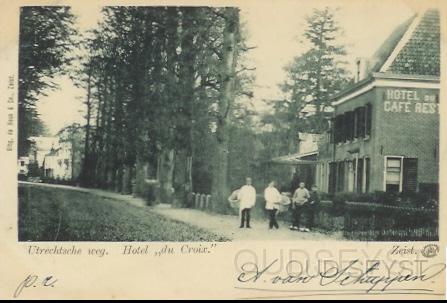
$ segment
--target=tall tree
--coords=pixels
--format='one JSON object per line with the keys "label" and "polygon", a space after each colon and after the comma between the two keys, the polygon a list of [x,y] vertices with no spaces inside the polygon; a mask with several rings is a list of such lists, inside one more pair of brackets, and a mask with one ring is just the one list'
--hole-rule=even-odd
{"label": "tall tree", "polygon": [[36,105],[40,96],[45,96],[47,91],[58,87],[52,80],[58,74],[65,73],[72,59],[72,50],[77,32],[74,26],[75,19],[69,7],[61,7],[29,6],[21,8],[20,19],[19,52],[19,97],[18,101],[19,123],[18,131],[19,143],[19,155],[27,155],[27,137],[34,135],[39,135],[39,119],[36,109]]}
{"label": "tall tree", "polygon": [[229,193],[228,180],[228,165],[229,143],[230,136],[229,129],[231,118],[232,107],[235,99],[235,86],[237,59],[239,51],[237,48],[239,44],[240,33],[239,10],[236,8],[226,7],[218,14],[223,18],[225,23],[223,31],[223,35],[221,61],[219,67],[219,79],[220,87],[217,118],[216,135],[217,148],[214,160],[213,193],[214,209],[217,211],[225,211],[226,201]]}
{"label": "tall tree", "polygon": [[327,7],[322,9],[314,9],[313,13],[306,18],[306,28],[303,36],[311,46],[308,51],[294,59],[292,63],[286,67],[287,79],[282,87],[285,97],[278,106],[286,109],[289,113],[288,117],[293,135],[289,138],[296,141],[296,135],[298,131],[321,132],[327,130],[327,113],[331,108],[329,97],[342,89],[348,83],[350,76],[346,66],[345,57],[346,53],[345,46],[339,43],[342,30],[336,20],[336,9]]}
{"label": "tall tree", "polygon": [[[211,189],[212,172],[218,170],[224,181],[213,182],[221,185],[221,197],[226,196],[228,167],[226,158],[210,159],[209,154],[216,154],[216,147],[220,145],[221,157],[227,157],[229,138],[229,127],[236,112],[242,113],[240,106],[236,106],[235,98],[244,92],[248,78],[244,76],[244,68],[236,72],[237,59],[244,50],[239,27],[239,11],[234,8],[176,7],[108,7],[103,10],[103,21],[88,39],[86,56],[81,78],[86,91],[87,123],[85,160],[90,162],[84,166],[85,174],[96,180],[93,185],[110,188],[111,183],[122,184],[114,188],[124,192],[130,192],[131,180],[135,180],[135,193],[147,195],[147,187],[158,183],[158,200],[162,202],[174,202],[173,187],[178,201],[183,204],[189,192],[196,189],[209,193]],[[221,163],[226,167],[222,170]]]}

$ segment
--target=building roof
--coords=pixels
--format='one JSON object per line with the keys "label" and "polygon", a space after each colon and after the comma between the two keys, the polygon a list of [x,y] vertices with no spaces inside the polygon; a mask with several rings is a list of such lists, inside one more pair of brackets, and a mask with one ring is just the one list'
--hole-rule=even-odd
{"label": "building roof", "polygon": [[377,75],[392,77],[394,75],[400,78],[412,78],[417,77],[422,80],[425,78],[429,79],[438,78],[440,74],[440,22],[439,11],[436,9],[428,9],[423,12],[416,14],[397,27],[391,34],[382,44],[369,61],[369,68],[366,77],[362,80],[350,86],[344,90],[332,96],[331,99],[336,99],[362,87],[373,81]]}
{"label": "building roof", "polygon": [[403,37],[412,23],[416,19],[416,15],[413,16],[397,27],[394,30],[380,46],[369,60],[369,64],[371,68],[370,73],[376,72],[380,71],[381,68],[386,61],[388,59],[399,42]]}
{"label": "building roof", "polygon": [[389,72],[394,74],[439,76],[440,72],[440,22],[439,11],[435,9],[430,9],[414,18],[404,35],[396,46],[391,54],[381,68],[380,72]]}

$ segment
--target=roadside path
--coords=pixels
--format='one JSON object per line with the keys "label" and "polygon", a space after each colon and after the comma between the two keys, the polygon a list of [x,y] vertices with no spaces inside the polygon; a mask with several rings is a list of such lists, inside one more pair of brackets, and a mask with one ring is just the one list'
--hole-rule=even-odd
{"label": "roadside path", "polygon": [[159,204],[153,207],[147,206],[143,199],[129,195],[123,195],[118,193],[102,190],[63,185],[24,182],[20,181],[19,184],[56,188],[86,192],[103,197],[118,200],[140,207],[146,207],[152,211],[166,217],[205,229],[216,234],[219,234],[235,241],[269,241],[276,240],[280,241],[301,240],[314,240],[339,241],[343,240],[341,233],[325,234],[318,232],[302,232],[290,231],[286,225],[280,222],[280,230],[268,230],[268,220],[252,219],[252,229],[240,229],[238,216],[214,214],[194,209],[178,208],[173,208],[168,204]]}

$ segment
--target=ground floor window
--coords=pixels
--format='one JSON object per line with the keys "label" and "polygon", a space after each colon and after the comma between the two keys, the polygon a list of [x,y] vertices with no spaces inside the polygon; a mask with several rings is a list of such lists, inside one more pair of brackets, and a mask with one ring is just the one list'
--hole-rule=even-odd
{"label": "ground floor window", "polygon": [[385,164],[385,191],[390,192],[398,192],[402,191],[402,157],[386,157]]}
{"label": "ground floor window", "polygon": [[361,193],[369,192],[370,172],[370,159],[367,157],[358,157],[353,159],[342,161],[337,161],[329,163],[329,167],[328,190],[330,193],[347,191]]}
{"label": "ground floor window", "polygon": [[385,167],[384,174],[385,172],[384,183],[384,190],[388,192],[413,192],[417,191],[417,171],[418,163],[417,158],[407,158],[400,156],[385,156]]}

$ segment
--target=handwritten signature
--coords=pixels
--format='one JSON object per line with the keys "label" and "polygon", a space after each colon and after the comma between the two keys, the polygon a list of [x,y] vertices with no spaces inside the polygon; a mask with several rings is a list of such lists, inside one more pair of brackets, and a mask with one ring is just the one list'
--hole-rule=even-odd
{"label": "handwritten signature", "polygon": [[419,274],[415,275],[411,274],[379,275],[372,275],[374,271],[379,270],[380,265],[380,261],[375,262],[364,271],[354,276],[349,272],[360,260],[353,260],[345,267],[334,266],[313,275],[298,273],[300,274],[292,273],[289,270],[296,261],[291,261],[286,265],[286,275],[274,275],[267,279],[269,269],[278,262],[278,258],[264,268],[259,268],[257,264],[253,263],[246,263],[241,266],[241,272],[236,279],[242,283],[267,283],[279,285],[296,284],[307,284],[316,281],[323,287],[330,285],[335,285],[343,287],[350,285],[365,285],[367,294],[373,291],[385,292],[392,284],[400,284],[408,282],[423,281],[427,281],[432,279],[441,274],[446,268],[446,264],[436,264],[428,267]]}
{"label": "handwritten signature", "polygon": [[14,293],[14,298],[18,298],[26,288],[35,288],[39,287],[44,288],[50,287],[51,288],[55,286],[55,285],[58,281],[55,277],[51,276],[47,276],[43,278],[38,277],[40,276],[34,275],[28,275],[25,280],[21,281]]}

